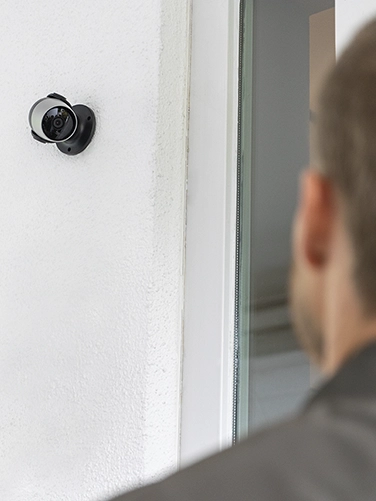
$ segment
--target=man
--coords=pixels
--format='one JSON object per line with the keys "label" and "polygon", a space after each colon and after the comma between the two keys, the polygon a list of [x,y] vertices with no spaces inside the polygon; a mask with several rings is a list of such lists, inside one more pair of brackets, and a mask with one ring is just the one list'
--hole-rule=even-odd
{"label": "man", "polygon": [[186,469],[159,483],[120,497],[116,501],[230,501],[309,501],[376,501],[376,20],[362,30],[340,59],[328,78],[321,97],[321,104],[317,119],[319,166],[304,173],[301,179],[301,196],[294,225],[293,250],[293,264],[291,276],[291,305],[295,326],[304,347],[329,378],[297,417],[257,434],[236,446]]}

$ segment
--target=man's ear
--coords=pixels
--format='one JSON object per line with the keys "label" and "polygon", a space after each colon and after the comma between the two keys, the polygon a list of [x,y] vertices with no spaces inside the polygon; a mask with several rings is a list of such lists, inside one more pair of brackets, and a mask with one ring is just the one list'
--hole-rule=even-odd
{"label": "man's ear", "polygon": [[334,196],[334,191],[332,185],[328,179],[313,170],[307,170],[301,175],[300,195],[300,199],[296,223],[298,235],[296,235],[296,251],[299,255],[310,267],[319,268],[323,266],[327,261],[331,248],[333,228],[333,220],[335,203]]}

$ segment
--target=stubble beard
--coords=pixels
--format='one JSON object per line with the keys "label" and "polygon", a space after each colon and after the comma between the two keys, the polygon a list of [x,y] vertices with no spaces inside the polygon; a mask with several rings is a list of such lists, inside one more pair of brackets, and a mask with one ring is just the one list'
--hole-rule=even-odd
{"label": "stubble beard", "polygon": [[293,263],[290,271],[289,294],[289,299],[291,315],[294,331],[299,343],[313,362],[320,366],[322,363],[324,352],[323,334],[318,321],[313,312],[312,303],[308,297],[308,291],[304,289],[302,281],[300,279],[298,271]]}

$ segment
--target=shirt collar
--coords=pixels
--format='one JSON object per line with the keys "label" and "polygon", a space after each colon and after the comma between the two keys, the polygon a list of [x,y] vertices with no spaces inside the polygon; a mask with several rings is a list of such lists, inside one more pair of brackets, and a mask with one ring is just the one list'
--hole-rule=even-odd
{"label": "shirt collar", "polygon": [[373,342],[349,358],[340,368],[334,376],[324,382],[314,393],[309,399],[305,407],[308,408],[319,401],[329,398],[338,397],[357,398],[372,397],[376,399],[376,342]]}

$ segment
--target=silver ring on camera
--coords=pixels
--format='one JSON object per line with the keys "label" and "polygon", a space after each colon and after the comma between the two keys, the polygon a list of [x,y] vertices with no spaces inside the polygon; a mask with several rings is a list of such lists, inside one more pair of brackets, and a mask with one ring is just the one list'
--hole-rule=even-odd
{"label": "silver ring on camera", "polygon": [[[77,129],[78,124],[78,120],[76,115],[72,108],[68,106],[68,104],[58,99],[54,98],[47,97],[39,100],[33,106],[30,111],[29,116],[29,122],[32,129],[38,136],[48,142],[60,143],[66,141],[73,136]],[[61,140],[53,140],[47,136],[44,132],[42,127],[43,119],[47,112],[55,108],[64,108],[70,111],[68,112],[73,115],[74,119],[74,125],[73,132],[67,137]]]}

